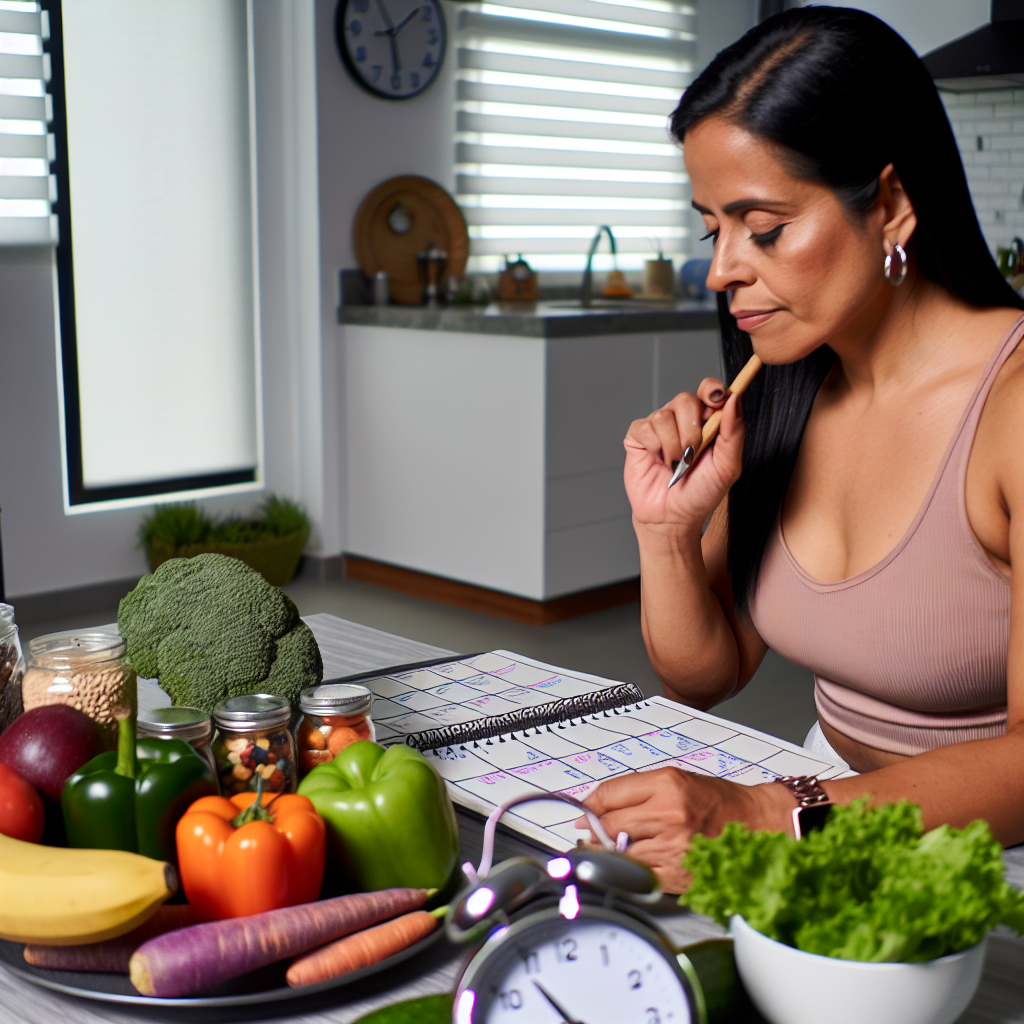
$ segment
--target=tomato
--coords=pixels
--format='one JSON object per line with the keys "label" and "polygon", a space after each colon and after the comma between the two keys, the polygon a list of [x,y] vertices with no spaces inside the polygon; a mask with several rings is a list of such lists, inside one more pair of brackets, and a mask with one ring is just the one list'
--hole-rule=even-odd
{"label": "tomato", "polygon": [[16,770],[0,762],[0,833],[21,840],[36,843],[42,838],[45,821],[44,807],[41,798],[35,788],[24,779]]}

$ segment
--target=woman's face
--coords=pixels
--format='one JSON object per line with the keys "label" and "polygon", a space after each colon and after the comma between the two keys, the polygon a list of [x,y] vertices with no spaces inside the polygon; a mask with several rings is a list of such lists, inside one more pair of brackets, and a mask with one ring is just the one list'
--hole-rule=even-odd
{"label": "woman's face", "polygon": [[772,145],[721,118],[709,117],[685,134],[684,157],[692,184],[693,206],[702,214],[707,231],[716,235],[715,251],[707,283],[710,290],[731,292],[730,309],[742,331],[749,332],[756,352],[767,363],[787,363],[806,356],[822,344],[839,341],[844,333],[882,314],[893,293],[883,280],[883,228],[887,215],[884,209],[873,209],[863,218],[853,218],[829,187],[793,176]]}

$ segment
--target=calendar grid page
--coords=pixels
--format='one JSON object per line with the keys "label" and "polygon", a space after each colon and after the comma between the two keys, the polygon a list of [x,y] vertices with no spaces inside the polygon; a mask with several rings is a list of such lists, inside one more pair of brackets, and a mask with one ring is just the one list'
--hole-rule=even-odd
{"label": "calendar grid page", "polygon": [[[516,795],[564,792],[583,800],[603,779],[672,765],[694,773],[721,777],[752,786],[782,775],[815,775],[824,779],[854,775],[844,763],[829,760],[781,739],[660,697],[533,729],[502,732],[501,716],[511,711],[599,691],[618,683],[582,672],[571,672],[502,650],[457,661],[363,681],[375,695],[372,710],[378,741],[386,745],[403,741],[408,734],[491,717],[496,718],[494,737],[423,752],[444,778],[454,802],[484,815]],[[570,849],[590,834],[573,827],[579,812],[563,802],[541,799],[506,813],[502,823],[556,852]]]}

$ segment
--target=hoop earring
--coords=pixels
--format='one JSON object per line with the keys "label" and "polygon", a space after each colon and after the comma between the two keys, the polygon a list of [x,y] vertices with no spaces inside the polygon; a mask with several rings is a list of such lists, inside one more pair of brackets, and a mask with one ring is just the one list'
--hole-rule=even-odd
{"label": "hoop earring", "polygon": [[[906,253],[902,246],[898,243],[894,243],[894,254],[888,254],[885,256],[883,273],[886,281],[893,287],[899,287],[905,279],[907,272],[907,258]],[[898,255],[900,260],[900,268],[897,276],[894,278],[892,274],[893,260],[893,255]]]}

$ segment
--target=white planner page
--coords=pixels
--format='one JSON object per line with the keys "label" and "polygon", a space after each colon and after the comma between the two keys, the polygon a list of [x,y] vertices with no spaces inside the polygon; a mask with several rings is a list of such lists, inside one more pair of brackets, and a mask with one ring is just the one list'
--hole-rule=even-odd
{"label": "white planner page", "polygon": [[[566,793],[582,800],[605,778],[671,766],[752,786],[785,775],[816,775],[823,780],[855,774],[843,763],[828,760],[778,738],[658,696],[621,708],[423,752],[446,781],[454,802],[485,816],[507,800],[528,793]],[[403,742],[407,734],[490,717],[564,698],[594,693],[619,683],[581,672],[569,672],[511,652],[497,651],[471,658],[363,681],[375,695],[372,713],[379,743]],[[579,812],[566,803],[540,799],[507,812],[501,823],[558,852],[574,848],[578,839],[589,839],[589,831],[574,828]]]}

